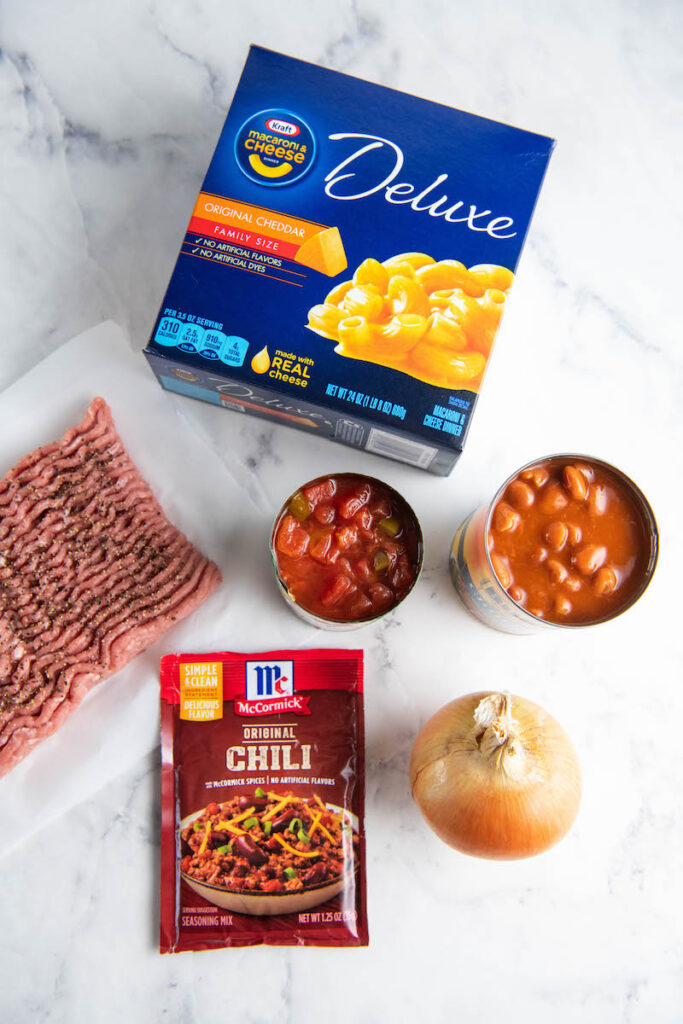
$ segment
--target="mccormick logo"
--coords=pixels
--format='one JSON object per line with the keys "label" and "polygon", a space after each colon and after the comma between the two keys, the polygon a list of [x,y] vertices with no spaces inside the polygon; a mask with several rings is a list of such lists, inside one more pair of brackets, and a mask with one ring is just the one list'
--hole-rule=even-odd
{"label": "mccormick logo", "polygon": [[298,126],[288,121],[275,118],[268,118],[265,123],[266,127],[270,130],[284,136],[294,136],[299,134],[300,130]]}
{"label": "mccormick logo", "polygon": [[239,715],[252,716],[275,714],[283,712],[297,714],[310,714],[308,707],[309,697],[294,694],[294,661],[283,661],[274,662],[246,662],[245,668],[246,672],[245,700],[235,699],[235,713]]}

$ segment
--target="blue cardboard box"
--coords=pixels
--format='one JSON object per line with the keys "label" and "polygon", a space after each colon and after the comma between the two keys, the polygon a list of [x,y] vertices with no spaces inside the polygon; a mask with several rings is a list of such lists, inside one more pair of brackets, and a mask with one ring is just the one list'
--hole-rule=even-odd
{"label": "blue cardboard box", "polygon": [[552,147],[553,140],[252,46],[182,244],[178,259],[145,353],[163,388],[273,420],[442,475],[449,474],[462,449]]}

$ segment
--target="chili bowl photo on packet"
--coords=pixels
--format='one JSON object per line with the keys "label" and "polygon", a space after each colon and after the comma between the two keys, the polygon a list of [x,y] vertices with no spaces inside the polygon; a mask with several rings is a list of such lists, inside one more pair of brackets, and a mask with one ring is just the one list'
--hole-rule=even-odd
{"label": "chili bowl photo on packet", "polygon": [[362,651],[312,650],[241,654],[229,652],[167,655],[161,662],[162,797],[160,952],[169,952],[261,944],[286,945],[357,946],[368,945],[364,858],[364,769],[363,660]]}

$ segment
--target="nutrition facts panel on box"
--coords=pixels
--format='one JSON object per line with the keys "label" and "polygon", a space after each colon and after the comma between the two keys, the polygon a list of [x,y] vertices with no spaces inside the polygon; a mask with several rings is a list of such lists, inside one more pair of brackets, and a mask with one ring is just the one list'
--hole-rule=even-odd
{"label": "nutrition facts panel on box", "polygon": [[250,343],[243,337],[229,334],[218,328],[224,326],[205,321],[206,327],[190,314],[166,309],[153,339],[159,344],[167,348],[174,348],[190,354],[197,354],[208,360],[219,362],[229,366],[238,367],[243,365]]}

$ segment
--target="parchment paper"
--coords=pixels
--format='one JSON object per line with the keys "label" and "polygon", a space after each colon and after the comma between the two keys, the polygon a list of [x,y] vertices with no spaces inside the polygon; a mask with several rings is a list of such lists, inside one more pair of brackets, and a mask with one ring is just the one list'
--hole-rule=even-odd
{"label": "parchment paper", "polygon": [[[117,326],[108,321],[74,338],[0,395],[0,476],[36,446],[58,439],[68,427],[79,422],[92,397],[99,394],[109,403],[124,444],[156,494],[170,520],[222,568],[224,583],[207,602],[119,673],[96,687],[61,728],[0,781],[0,856],[138,761],[158,744],[158,671],[160,655],[173,651],[204,651],[216,649],[252,649],[259,646],[259,622],[253,611],[260,603],[277,607],[280,600],[268,575],[268,517],[250,503],[238,481],[232,478],[226,461],[195,432],[183,415],[183,404],[189,401],[162,391],[141,353],[135,351]],[[270,644],[281,633],[278,615],[269,618]],[[216,414],[230,420],[230,415],[217,408]]]}

